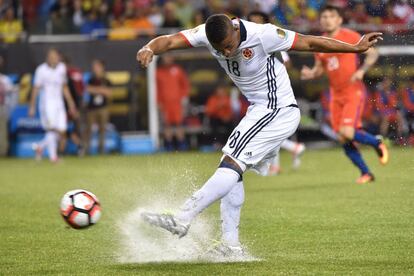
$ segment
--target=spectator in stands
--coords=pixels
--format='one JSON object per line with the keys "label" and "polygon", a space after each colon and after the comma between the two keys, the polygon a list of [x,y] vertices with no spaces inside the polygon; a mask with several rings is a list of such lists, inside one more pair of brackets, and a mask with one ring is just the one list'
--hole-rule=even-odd
{"label": "spectator in stands", "polygon": [[[161,62],[156,72],[157,92],[157,99],[160,112],[163,123],[164,146],[167,151],[171,151],[175,148],[179,150],[184,150],[188,148],[185,140],[185,135],[183,127],[183,122],[185,110],[188,101],[188,97],[190,89],[190,84],[186,73],[181,66],[175,64],[173,56],[170,54],[164,54],[161,58]],[[174,147],[173,140],[175,135],[177,142],[177,147]]]}
{"label": "spectator in stands", "polygon": [[411,3],[411,5],[410,5],[407,0],[397,0],[393,10],[394,10],[394,14],[399,18],[402,19],[405,24],[410,24],[414,23],[414,9]]}
{"label": "spectator in stands", "polygon": [[73,8],[72,23],[77,30],[79,31],[85,20],[84,13],[82,6],[82,0],[74,0],[73,3]]}
{"label": "spectator in stands", "polygon": [[369,16],[367,16],[366,7],[364,3],[362,2],[360,2],[355,4],[352,11],[352,15],[350,16],[349,23],[358,24],[365,24],[369,23]]}
{"label": "spectator in stands", "polygon": [[5,14],[7,10],[10,6],[10,5],[9,1],[5,0],[0,0],[0,18],[4,18],[3,17]]}
{"label": "spectator in stands", "polygon": [[[81,137],[85,137],[81,132],[82,128],[81,123],[82,119],[83,103],[84,85],[82,71],[71,63],[69,57],[64,57],[63,59],[66,66],[67,73],[68,87],[76,107],[80,112],[79,116],[73,117],[69,111],[67,115],[69,126],[72,122],[74,127],[68,127],[67,135],[71,140],[78,148],[78,155],[82,157],[85,153]],[[61,141],[60,148],[61,153],[65,150],[67,137],[65,135]]]}
{"label": "spectator in stands", "polygon": [[124,4],[123,0],[114,0],[112,6],[112,14],[115,19],[117,19],[123,15],[124,13]]}
{"label": "spectator in stands", "polygon": [[[8,120],[10,111],[11,111],[8,105],[8,98],[10,98],[10,94],[14,92],[15,88],[10,80],[7,76],[0,73],[0,156],[7,156],[8,146]],[[0,69],[3,67],[4,61],[3,57],[0,55]]]}
{"label": "spectator in stands", "polygon": [[52,6],[50,11],[52,26],[52,30],[54,34],[65,34],[72,33],[74,28],[72,22],[72,8],[69,2],[69,0],[59,0]]}
{"label": "spectator in stands", "polygon": [[375,97],[376,101],[376,107],[380,115],[381,119],[380,128],[380,134],[387,138],[390,133],[390,128],[395,130],[396,138],[400,138],[402,136],[403,128],[403,118],[399,110],[398,105],[398,96],[396,91],[393,87],[392,80],[386,76],[378,86],[378,89]]}
{"label": "spectator in stands", "polygon": [[171,2],[167,2],[164,7],[163,12],[164,17],[164,21],[161,27],[166,28],[182,28],[183,26],[178,18],[177,19],[176,12],[176,6]]}
{"label": "spectator in stands", "polygon": [[414,134],[414,77],[411,77],[410,81],[407,88],[402,91],[402,97],[404,110],[411,134]]}
{"label": "spectator in stands", "polygon": [[14,8],[10,7],[6,10],[4,17],[0,22],[0,41],[4,43],[14,43],[19,41],[21,37],[21,35],[23,31],[23,25],[21,20],[15,18],[15,14],[13,9]]}
{"label": "spectator in stands", "polygon": [[148,13],[150,12],[150,9],[143,10],[141,9],[137,9],[135,15],[136,16],[132,19],[127,19],[126,24],[132,28],[133,28],[137,36],[138,35],[146,35],[150,36],[155,34],[154,26],[152,24],[148,17]]}
{"label": "spectator in stands", "polygon": [[102,29],[105,29],[105,25],[104,24],[98,17],[98,15],[96,11],[94,10],[92,10],[88,15],[86,19],[82,25],[80,31],[83,34],[92,34],[94,31]]}
{"label": "spectator in stands", "polygon": [[98,20],[104,25],[104,28],[109,28],[110,24],[110,11],[108,3],[106,1],[102,1],[97,9],[98,16]]}
{"label": "spectator in stands", "polygon": [[84,144],[86,153],[89,153],[91,136],[92,134],[92,128],[94,124],[98,124],[99,138],[99,147],[98,149],[100,153],[104,153],[105,145],[104,146],[105,138],[106,126],[109,121],[108,101],[112,93],[111,85],[110,81],[106,77],[105,65],[102,60],[96,59],[92,61],[92,76],[88,83],[86,90],[90,95],[89,101],[87,105],[86,116],[87,125],[86,127]]}
{"label": "spectator in stands", "polygon": [[392,4],[388,3],[386,6],[385,11],[385,15],[383,19],[382,20],[382,24],[392,25],[390,26],[386,26],[386,30],[392,33],[393,32],[395,32],[395,29],[393,28],[397,27],[397,29],[400,25],[404,25],[404,20],[398,17],[394,14],[394,8]]}
{"label": "spectator in stands", "polygon": [[188,0],[177,0],[175,9],[176,18],[180,21],[180,25],[185,28],[190,28],[194,10],[192,6],[189,2]]}
{"label": "spectator in stands", "polygon": [[231,104],[231,100],[226,86],[221,84],[216,89],[214,93],[208,99],[206,105],[205,113],[209,118],[213,136],[214,143],[214,147],[217,149],[221,148],[226,142],[227,138],[231,132],[234,126],[233,121],[233,114]]}
{"label": "spectator in stands", "polygon": [[366,7],[367,15],[371,16],[375,21],[377,23],[381,23],[381,19],[385,16],[385,5],[383,1],[381,0],[369,0],[371,1],[367,1]]}

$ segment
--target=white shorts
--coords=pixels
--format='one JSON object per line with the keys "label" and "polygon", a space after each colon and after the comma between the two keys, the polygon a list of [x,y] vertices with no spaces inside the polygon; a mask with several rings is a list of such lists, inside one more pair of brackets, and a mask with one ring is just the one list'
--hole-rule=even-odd
{"label": "white shorts", "polygon": [[66,131],[67,129],[67,118],[66,111],[64,107],[65,106],[58,105],[54,105],[48,104],[50,105],[45,105],[41,107],[40,108],[40,118],[42,126],[45,130],[56,130],[62,132]]}
{"label": "white shorts", "polygon": [[245,164],[247,169],[250,169],[262,175],[266,175],[268,171],[271,161],[278,153],[281,143],[295,133],[300,121],[300,112],[298,107],[284,107],[274,110],[270,110],[263,106],[254,105],[249,107],[246,116],[242,119],[238,125],[233,131],[226,144],[222,150],[224,154],[229,156],[239,162]]}

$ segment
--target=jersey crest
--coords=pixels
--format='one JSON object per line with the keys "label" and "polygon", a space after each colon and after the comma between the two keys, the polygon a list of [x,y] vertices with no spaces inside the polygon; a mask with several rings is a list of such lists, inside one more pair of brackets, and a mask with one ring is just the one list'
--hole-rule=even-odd
{"label": "jersey crest", "polygon": [[242,55],[245,60],[250,60],[254,55],[254,50],[251,48],[244,48],[242,51]]}

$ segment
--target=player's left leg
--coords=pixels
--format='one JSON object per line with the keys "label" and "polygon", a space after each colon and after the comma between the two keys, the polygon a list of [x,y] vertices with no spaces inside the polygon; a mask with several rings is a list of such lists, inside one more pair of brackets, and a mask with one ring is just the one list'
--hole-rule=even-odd
{"label": "player's left leg", "polygon": [[240,247],[241,245],[239,239],[239,228],[241,209],[244,202],[244,189],[243,182],[241,178],[228,194],[221,199],[221,203],[220,208],[222,224],[222,242],[229,246],[234,247]]}
{"label": "player's left leg", "polygon": [[373,135],[363,130],[362,129],[362,117],[364,102],[364,94],[360,93],[362,94],[358,94],[353,97],[349,97],[346,102],[343,108],[340,128],[339,133],[345,141],[355,141],[361,144],[369,145],[373,147],[377,153],[379,157],[380,163],[384,165],[388,162],[388,150],[384,143],[379,139]]}

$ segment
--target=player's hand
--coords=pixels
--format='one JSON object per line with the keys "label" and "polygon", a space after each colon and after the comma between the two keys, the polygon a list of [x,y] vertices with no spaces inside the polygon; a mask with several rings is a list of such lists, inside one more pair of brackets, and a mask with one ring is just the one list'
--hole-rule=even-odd
{"label": "player's hand", "polygon": [[374,32],[366,34],[362,37],[356,46],[358,50],[358,52],[361,52],[362,53],[366,51],[370,48],[376,45],[378,42],[383,40],[382,33],[378,32]]}
{"label": "player's hand", "polygon": [[136,60],[140,63],[142,67],[146,68],[152,60],[154,55],[154,52],[147,46],[142,47],[137,53]]}
{"label": "player's hand", "polygon": [[365,74],[364,70],[360,69],[358,70],[353,74],[351,78],[351,82],[359,81],[363,80]]}
{"label": "player's hand", "polygon": [[35,113],[35,108],[31,106],[30,107],[28,112],[28,116],[30,117],[34,117]]}
{"label": "player's hand", "polygon": [[300,79],[303,80],[310,80],[314,78],[314,73],[312,69],[305,65],[305,66],[302,67],[301,72]]}

